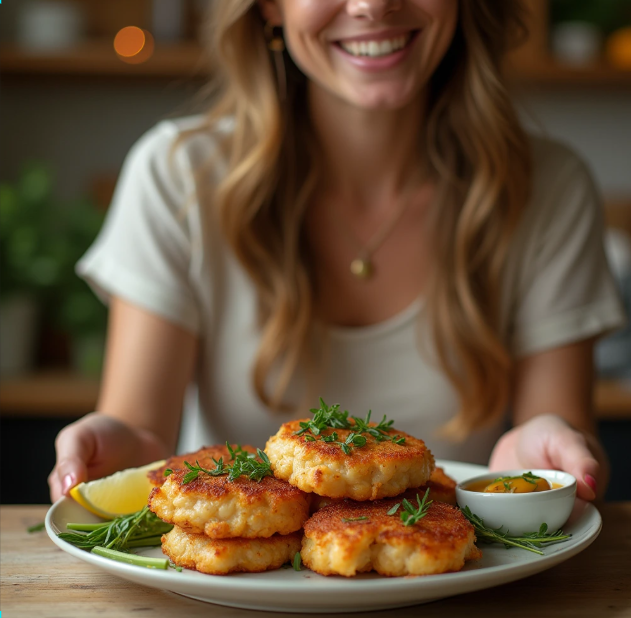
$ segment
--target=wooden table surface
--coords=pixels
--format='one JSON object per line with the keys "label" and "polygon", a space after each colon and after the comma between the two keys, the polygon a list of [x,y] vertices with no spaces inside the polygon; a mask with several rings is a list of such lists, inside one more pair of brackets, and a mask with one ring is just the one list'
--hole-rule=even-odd
{"label": "wooden table surface", "polygon": [[[144,615],[154,617],[265,617],[273,614],[237,609],[203,603],[170,593],[140,586],[105,573],[63,552],[50,541],[45,532],[27,534],[26,528],[43,520],[47,506],[2,506],[0,510],[2,575],[1,580],[0,609],[6,617],[43,618],[51,617],[80,618],[87,616],[119,617]],[[600,537],[582,553],[543,573],[493,589],[462,595],[420,606],[368,613],[371,618],[478,618],[546,618],[570,618],[631,617],[631,502],[606,504],[601,507],[604,523]],[[274,614],[288,617],[300,614]]]}

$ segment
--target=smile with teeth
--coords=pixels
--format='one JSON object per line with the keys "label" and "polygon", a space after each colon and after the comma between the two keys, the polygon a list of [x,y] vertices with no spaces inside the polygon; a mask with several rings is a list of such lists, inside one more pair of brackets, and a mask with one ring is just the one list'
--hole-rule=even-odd
{"label": "smile with teeth", "polygon": [[354,56],[359,56],[380,57],[392,54],[404,48],[410,41],[412,37],[412,31],[399,36],[380,41],[340,41],[339,44],[345,51]]}

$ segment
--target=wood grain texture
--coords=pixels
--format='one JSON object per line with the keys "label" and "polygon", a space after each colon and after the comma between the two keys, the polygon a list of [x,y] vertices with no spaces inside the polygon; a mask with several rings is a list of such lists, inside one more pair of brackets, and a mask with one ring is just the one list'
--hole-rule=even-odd
{"label": "wood grain texture", "polygon": [[[176,616],[199,617],[265,617],[273,614],[235,609],[207,604],[134,584],[107,574],[70,556],[56,547],[43,532],[28,534],[26,528],[44,519],[46,506],[4,506],[0,508],[2,569],[1,608],[7,617],[37,618],[83,618],[94,614],[114,618],[141,615],[163,618]],[[425,605],[368,614],[370,618],[441,618],[445,616],[475,618],[532,618],[594,618],[598,617],[631,618],[631,502],[606,504],[600,509],[605,522],[600,537],[585,551],[555,568],[523,580],[492,589],[451,598]],[[288,617],[304,616],[297,614],[281,614]]]}

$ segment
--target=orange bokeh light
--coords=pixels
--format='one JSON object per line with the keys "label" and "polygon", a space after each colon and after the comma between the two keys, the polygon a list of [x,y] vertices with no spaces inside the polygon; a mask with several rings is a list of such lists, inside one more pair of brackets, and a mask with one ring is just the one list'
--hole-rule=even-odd
{"label": "orange bokeh light", "polygon": [[144,62],[150,58],[153,53],[154,47],[153,38],[149,32],[135,26],[128,26],[121,29],[116,35],[114,39],[114,49],[120,59],[131,64],[136,64]]}

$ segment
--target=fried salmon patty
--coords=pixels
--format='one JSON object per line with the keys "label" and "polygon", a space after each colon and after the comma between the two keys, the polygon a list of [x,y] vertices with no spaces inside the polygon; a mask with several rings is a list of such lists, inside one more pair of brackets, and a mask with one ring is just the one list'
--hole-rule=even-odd
{"label": "fried salmon patty", "polygon": [[[447,475],[442,468],[435,468],[432,473],[428,482],[424,485],[414,489],[408,489],[397,498],[415,499],[417,494],[422,498],[428,488],[429,490],[428,500],[444,502],[449,504],[456,505],[456,497],[455,493],[456,481]],[[311,504],[310,508],[311,514],[328,505],[341,502],[344,499],[335,499],[311,494]]]}
{"label": "fried salmon patty", "polygon": [[435,468],[432,473],[428,482],[424,485],[415,489],[410,489],[403,493],[400,497],[410,500],[416,498],[417,494],[422,498],[428,488],[429,494],[428,499],[447,503],[452,505],[456,505],[456,495],[455,490],[457,482],[447,475],[442,468]]}
{"label": "fried salmon patty", "polygon": [[182,483],[188,470],[177,470],[172,473],[161,486],[153,489],[148,499],[149,508],[164,521],[180,527],[188,532],[205,535],[212,538],[242,537],[246,538],[269,537],[275,534],[288,534],[301,528],[309,513],[309,498],[305,493],[283,481],[270,476],[264,478],[259,482],[242,477],[229,481],[227,475],[214,477],[202,474],[187,484]]}
{"label": "fried salmon patty", "polygon": [[[303,435],[295,435],[301,428],[300,423],[309,420],[304,419],[283,424],[277,434],[268,440],[265,451],[270,460],[274,475],[305,491],[332,498],[349,498],[361,501],[395,496],[410,488],[419,487],[427,482],[434,467],[434,458],[424,442],[405,433],[390,429],[386,434],[392,437],[399,436],[406,439],[403,444],[396,444],[389,440],[379,441],[368,435],[365,446],[350,448],[350,454],[345,454],[339,444],[328,443],[319,439],[310,441]],[[351,433],[349,429],[325,429],[320,436],[330,436],[335,430],[339,442],[344,442]]]}
{"label": "fried salmon patty", "polygon": [[296,553],[300,551],[302,534],[297,532],[286,535],[276,535],[268,538],[248,539],[241,538],[219,539],[211,539],[204,535],[188,533],[176,526],[168,533],[162,536],[162,551],[176,565],[209,574],[222,575],[234,572],[260,572],[279,568],[284,564],[292,561]]}
{"label": "fried salmon patty", "polygon": [[[160,486],[164,482],[166,478],[164,474],[167,469],[176,470],[186,470],[185,461],[195,465],[196,460],[204,468],[214,468],[215,464],[213,460],[219,460],[221,457],[226,464],[231,460],[231,455],[228,449],[225,445],[214,445],[212,446],[205,446],[197,451],[177,456],[170,457],[162,467],[149,471],[147,475],[151,483],[156,486]],[[242,447],[239,445],[231,445],[234,450],[238,448],[249,453],[256,454],[256,448],[248,445]]]}
{"label": "fried salmon patty", "polygon": [[473,527],[457,508],[442,502],[432,503],[425,517],[413,525],[406,527],[400,519],[400,510],[393,515],[386,514],[398,501],[391,499],[372,502],[353,502],[349,500],[323,508],[312,516],[305,524],[301,554],[303,563],[309,568],[323,575],[337,574],[349,577],[359,573],[374,570],[386,576],[427,575],[461,570],[466,560],[479,558],[481,553],[474,544],[475,536]]}

